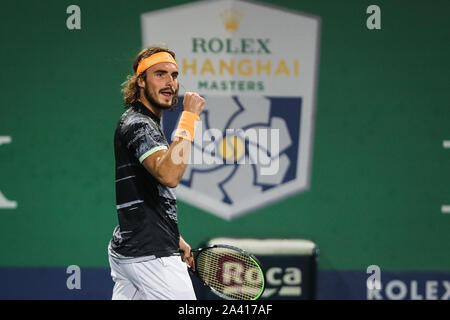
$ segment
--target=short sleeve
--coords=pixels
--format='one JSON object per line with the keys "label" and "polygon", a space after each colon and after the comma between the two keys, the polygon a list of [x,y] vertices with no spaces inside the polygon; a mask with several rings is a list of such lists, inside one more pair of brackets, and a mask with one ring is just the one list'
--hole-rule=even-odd
{"label": "short sleeve", "polygon": [[141,163],[149,156],[158,151],[168,149],[166,140],[161,132],[157,127],[152,125],[149,121],[140,121],[134,123],[126,128],[123,135],[127,147],[130,151],[139,161]]}

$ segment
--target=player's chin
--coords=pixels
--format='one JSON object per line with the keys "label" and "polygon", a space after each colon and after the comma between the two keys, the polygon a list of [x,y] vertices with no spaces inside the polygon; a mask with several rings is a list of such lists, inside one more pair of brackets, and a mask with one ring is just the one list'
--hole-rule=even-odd
{"label": "player's chin", "polygon": [[166,109],[170,108],[172,107],[173,99],[173,95],[168,96],[162,95],[159,102],[160,106]]}

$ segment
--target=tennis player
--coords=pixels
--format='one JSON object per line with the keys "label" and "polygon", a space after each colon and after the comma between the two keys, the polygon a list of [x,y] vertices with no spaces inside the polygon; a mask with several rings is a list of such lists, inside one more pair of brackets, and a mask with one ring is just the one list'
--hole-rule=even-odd
{"label": "tennis player", "polygon": [[[166,48],[150,47],[142,50],[135,59],[133,65],[133,73],[122,86],[126,110],[121,117],[115,130],[114,143],[116,170],[116,205],[119,223],[108,246],[108,251],[112,278],[115,283],[113,291],[112,299],[142,299],[187,300],[196,299],[186,263],[192,267],[194,263],[190,245],[179,235],[176,198],[173,188],[177,186],[185,171],[196,126],[206,101],[196,93],[188,92],[184,95],[183,105],[184,109],[174,134],[174,142],[169,145],[161,128],[161,118],[164,111],[170,109],[178,102],[178,68],[174,53]],[[180,258],[180,248],[183,252]]]}

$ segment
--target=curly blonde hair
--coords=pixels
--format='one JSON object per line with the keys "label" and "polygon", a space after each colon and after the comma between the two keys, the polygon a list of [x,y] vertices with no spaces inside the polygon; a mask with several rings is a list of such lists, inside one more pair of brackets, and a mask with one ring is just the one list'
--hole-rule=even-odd
{"label": "curly blonde hair", "polygon": [[[172,51],[165,47],[160,47],[153,46],[142,49],[134,59],[132,68],[133,70],[133,74],[127,76],[126,82],[123,82],[121,86],[123,87],[121,91],[123,95],[124,99],[125,108],[128,108],[140,98],[140,88],[138,85],[138,78],[145,78],[146,73],[145,71],[139,75],[136,73],[139,63],[141,60],[159,52],[167,52],[172,55],[175,60],[175,53]],[[177,87],[174,97],[172,106],[178,104],[178,89]]]}

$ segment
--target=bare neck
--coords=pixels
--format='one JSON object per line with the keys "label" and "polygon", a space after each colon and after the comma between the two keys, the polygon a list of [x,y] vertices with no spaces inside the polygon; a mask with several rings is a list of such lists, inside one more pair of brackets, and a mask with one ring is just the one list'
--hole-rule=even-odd
{"label": "bare neck", "polygon": [[159,118],[163,117],[162,116],[163,110],[158,108],[156,108],[153,106],[151,104],[146,98],[145,96],[141,96],[138,100],[147,108],[154,114]]}

